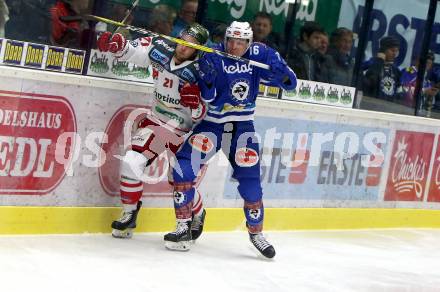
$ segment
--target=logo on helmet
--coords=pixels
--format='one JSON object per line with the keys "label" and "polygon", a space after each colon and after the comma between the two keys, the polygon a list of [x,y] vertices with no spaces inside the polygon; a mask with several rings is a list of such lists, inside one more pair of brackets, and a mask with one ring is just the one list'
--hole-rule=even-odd
{"label": "logo on helmet", "polygon": [[185,34],[189,35],[195,38],[199,44],[203,45],[207,42],[209,37],[209,33],[207,29],[201,25],[197,23],[193,23],[185,28],[180,34],[180,38],[181,37]]}

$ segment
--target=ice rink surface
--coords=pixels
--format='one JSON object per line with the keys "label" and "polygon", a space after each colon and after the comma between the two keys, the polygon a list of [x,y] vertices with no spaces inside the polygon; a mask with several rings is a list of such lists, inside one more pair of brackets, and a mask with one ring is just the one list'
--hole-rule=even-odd
{"label": "ice rink surface", "polygon": [[440,291],[440,230],[424,229],[401,229],[395,230],[322,231],[268,232],[267,237],[275,246],[277,254],[274,260],[265,260],[257,255],[245,232],[205,233],[189,252],[167,251],[163,244],[163,233],[136,234],[132,240],[114,239],[108,235],[0,236],[0,286],[1,291],[136,291],[189,291],[194,292],[229,291],[250,292],[263,291],[267,292],[286,291]]}

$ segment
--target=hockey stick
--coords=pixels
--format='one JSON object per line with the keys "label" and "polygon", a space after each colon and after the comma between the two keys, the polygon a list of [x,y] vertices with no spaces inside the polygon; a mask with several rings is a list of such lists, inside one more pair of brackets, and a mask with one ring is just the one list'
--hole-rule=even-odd
{"label": "hockey stick", "polygon": [[149,30],[129,25],[98,16],[90,15],[85,15],[84,18],[91,20],[100,21],[105,23],[110,24],[133,31],[149,35],[158,36],[169,40],[173,42],[205,52],[212,53],[238,61],[261,68],[266,69],[270,69],[270,66],[266,64],[240,57],[224,52],[220,51],[201,45],[196,44],[180,39],[158,33],[153,32]]}
{"label": "hockey stick", "polygon": [[[135,0],[130,8],[126,13],[124,17],[120,23],[125,25],[125,23],[128,18],[131,14],[134,9],[135,9],[139,2],[139,0]],[[123,27],[119,26],[118,27],[113,33],[113,34],[118,32],[118,31]]]}

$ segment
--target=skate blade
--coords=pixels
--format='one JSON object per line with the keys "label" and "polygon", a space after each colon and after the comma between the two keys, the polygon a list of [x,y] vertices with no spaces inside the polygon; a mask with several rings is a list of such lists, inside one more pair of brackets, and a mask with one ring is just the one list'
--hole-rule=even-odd
{"label": "skate blade", "polygon": [[115,238],[129,239],[132,238],[133,234],[133,230],[131,228],[127,228],[129,229],[121,230],[113,229],[112,232],[112,236]]}
{"label": "skate blade", "polygon": [[269,258],[265,256],[258,250],[252,245],[248,247],[251,252],[255,254],[256,257],[260,260],[267,261],[272,262],[270,261],[275,261],[275,257]]}
{"label": "skate blade", "polygon": [[185,241],[177,242],[165,241],[165,247],[170,250],[183,251],[189,251],[191,246],[191,241]]}

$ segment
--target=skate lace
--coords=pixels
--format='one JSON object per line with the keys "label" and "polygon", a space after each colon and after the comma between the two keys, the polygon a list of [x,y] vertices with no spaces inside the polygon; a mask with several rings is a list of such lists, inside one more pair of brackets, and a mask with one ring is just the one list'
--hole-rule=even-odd
{"label": "skate lace", "polygon": [[178,235],[185,233],[188,229],[188,224],[187,226],[186,222],[178,222],[176,226],[176,231],[172,232]]}
{"label": "skate lace", "polygon": [[252,241],[255,246],[260,250],[264,250],[271,245],[264,237],[261,233],[257,233],[259,234],[252,235]]}
{"label": "skate lace", "polygon": [[118,221],[122,223],[125,223],[131,220],[132,216],[132,212],[124,212],[122,215],[122,216]]}

